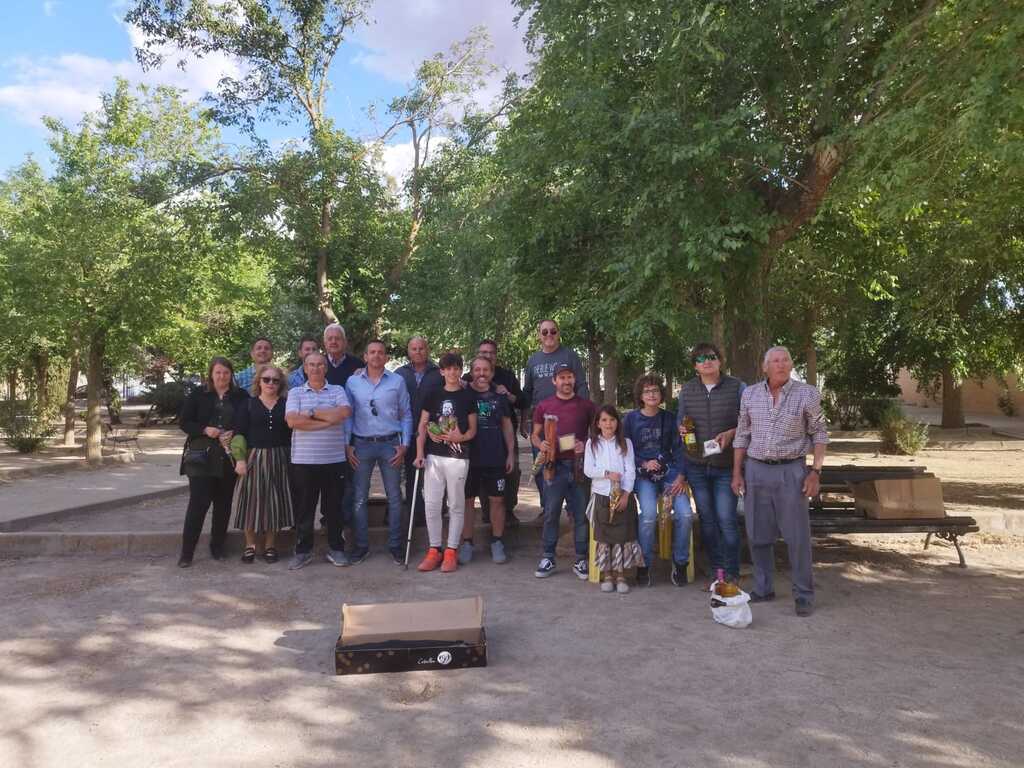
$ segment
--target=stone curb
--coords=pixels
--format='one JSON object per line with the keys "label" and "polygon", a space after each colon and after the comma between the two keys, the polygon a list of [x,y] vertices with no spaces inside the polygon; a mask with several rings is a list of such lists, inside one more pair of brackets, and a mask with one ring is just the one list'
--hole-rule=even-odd
{"label": "stone curb", "polygon": [[61,474],[69,472],[88,471],[99,469],[111,465],[129,463],[135,463],[135,452],[126,452],[103,456],[98,464],[91,464],[85,461],[84,457],[80,460],[38,466],[15,468],[0,472],[0,485],[20,479],[55,474]]}
{"label": "stone curb", "polygon": [[38,523],[54,521],[79,514],[114,509],[152,500],[171,497],[188,493],[188,484],[180,484],[173,487],[131,496],[117,498],[53,511],[36,515],[30,515],[0,523],[0,532],[9,532],[22,531]]}

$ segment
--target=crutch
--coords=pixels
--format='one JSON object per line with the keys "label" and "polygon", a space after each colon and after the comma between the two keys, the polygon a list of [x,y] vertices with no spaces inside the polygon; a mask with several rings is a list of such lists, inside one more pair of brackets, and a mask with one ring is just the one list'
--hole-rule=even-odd
{"label": "crutch", "polygon": [[408,566],[411,547],[416,504],[419,485],[422,470],[416,467],[416,472],[414,478],[414,484],[412,494],[410,501],[409,518],[410,516],[408,531],[406,548],[404,562],[404,569],[407,570]]}

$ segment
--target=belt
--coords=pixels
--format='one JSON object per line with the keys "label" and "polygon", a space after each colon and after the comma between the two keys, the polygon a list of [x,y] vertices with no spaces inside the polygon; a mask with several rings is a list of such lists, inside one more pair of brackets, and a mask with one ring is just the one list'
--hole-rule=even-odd
{"label": "belt", "polygon": [[401,433],[395,432],[387,435],[377,436],[363,436],[355,435],[354,438],[358,440],[377,443],[380,442],[388,442],[401,437]]}
{"label": "belt", "polygon": [[761,463],[769,465],[780,465],[798,462],[806,463],[806,458],[804,456],[786,459],[758,459],[751,456],[750,458]]}

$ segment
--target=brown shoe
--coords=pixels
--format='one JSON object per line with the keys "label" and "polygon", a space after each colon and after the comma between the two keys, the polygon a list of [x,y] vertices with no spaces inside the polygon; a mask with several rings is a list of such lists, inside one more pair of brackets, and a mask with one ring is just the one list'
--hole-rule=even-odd
{"label": "brown shoe", "polygon": [[422,572],[426,572],[434,570],[441,564],[442,558],[440,550],[434,547],[430,547],[424,558],[418,566],[418,570]]}
{"label": "brown shoe", "polygon": [[441,572],[448,573],[456,571],[458,566],[458,553],[456,549],[452,548],[446,548],[443,557],[443,563],[441,566]]}

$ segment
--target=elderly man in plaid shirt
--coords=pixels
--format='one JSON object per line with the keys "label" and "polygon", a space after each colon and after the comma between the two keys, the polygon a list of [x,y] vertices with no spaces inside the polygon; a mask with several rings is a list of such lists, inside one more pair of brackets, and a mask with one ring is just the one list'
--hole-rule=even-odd
{"label": "elderly man in plaid shirt", "polygon": [[[787,545],[792,574],[792,590],[797,616],[808,616],[813,612],[814,600],[808,497],[817,496],[828,437],[821,409],[821,395],[815,387],[791,378],[793,362],[786,347],[773,347],[766,352],[762,366],[767,380],[746,388],[741,398],[738,424],[734,442],[733,492],[744,496],[745,523],[753,565],[754,587],[750,601],[761,602],[773,600],[774,544],[780,533]],[[806,454],[813,451],[813,466],[806,465]]]}

